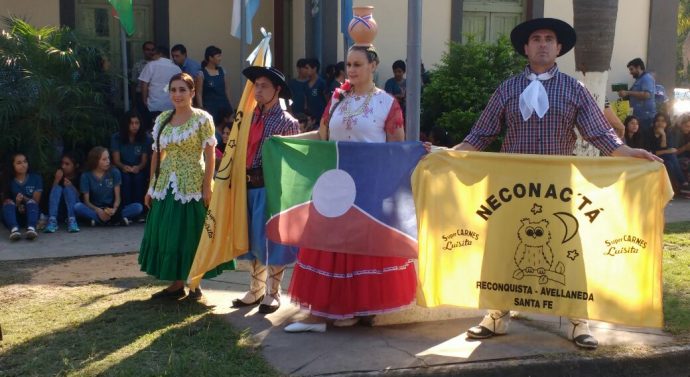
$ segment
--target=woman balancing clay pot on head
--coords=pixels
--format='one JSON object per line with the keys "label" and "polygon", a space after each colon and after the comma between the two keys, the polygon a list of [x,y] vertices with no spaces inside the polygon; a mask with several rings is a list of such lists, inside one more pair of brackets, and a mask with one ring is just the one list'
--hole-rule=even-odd
{"label": "woman balancing clay pot on head", "polygon": [[[284,330],[288,332],[326,331],[326,320],[334,320],[334,326],[351,326],[362,320],[370,322],[373,315],[404,309],[415,303],[416,283],[416,273],[412,259],[396,257],[381,257],[347,254],[302,248],[299,253],[289,290],[292,299],[303,308],[310,310],[310,316],[303,321],[290,324]],[[398,101],[393,97],[374,85],[373,76],[379,62],[378,56],[373,46],[354,45],[348,52],[346,65],[348,80],[337,90],[323,114],[320,130],[300,135],[300,138],[360,142],[396,142],[404,140],[404,120]]]}
{"label": "woman balancing clay pot on head", "polygon": [[[192,107],[192,100],[195,94],[195,88],[193,78],[184,72],[173,76],[169,82],[169,94],[175,109],[163,113],[156,119],[153,129],[152,173],[149,188],[145,198],[145,204],[150,210],[140,249],[139,262],[141,270],[159,279],[174,281],[169,287],[153,294],[152,299],[178,299],[185,296],[184,281],[188,276],[196,252],[212,190],[212,178],[214,173],[216,140],[213,119],[206,111]],[[204,277],[209,278],[218,275],[222,270],[232,268],[232,262],[220,266],[206,273]],[[189,291],[189,299],[198,300],[202,297],[201,289]]]}

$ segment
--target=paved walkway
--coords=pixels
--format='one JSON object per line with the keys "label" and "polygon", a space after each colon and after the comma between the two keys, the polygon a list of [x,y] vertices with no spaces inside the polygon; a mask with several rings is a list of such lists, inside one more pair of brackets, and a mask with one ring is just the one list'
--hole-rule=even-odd
{"label": "paved walkway", "polygon": [[[486,341],[473,341],[465,338],[464,331],[479,321],[482,311],[455,308],[429,309],[416,308],[407,314],[379,316],[375,327],[329,328],[326,334],[287,334],[282,329],[285,325],[304,316],[295,306],[286,303],[278,312],[265,316],[256,313],[256,308],[235,310],[229,307],[230,300],[240,296],[248,287],[248,273],[241,271],[231,271],[204,283],[207,300],[239,330],[248,329],[253,335],[252,340],[260,346],[266,360],[282,373],[292,375],[371,374],[369,373],[490,376],[513,375],[561,375],[578,376],[583,375],[690,376],[689,370],[668,357],[690,357],[690,346],[679,344],[673,337],[658,330],[631,328],[593,321],[591,328],[601,345],[598,351],[583,353],[561,335],[565,327],[559,327],[559,318],[521,313],[511,326],[511,334]],[[41,234],[37,240],[10,243],[3,232],[0,241],[0,269],[4,260],[82,256],[137,251],[144,227],[141,223],[129,227],[99,228],[84,227],[79,234],[69,234],[62,230],[55,234]],[[665,209],[667,222],[690,221],[690,199],[676,199]],[[433,321],[389,325],[396,322],[405,322],[410,318],[438,319]],[[285,290],[291,275],[290,269],[284,280]],[[644,361],[634,356],[645,351]],[[678,368],[679,372],[666,370],[671,367]]]}

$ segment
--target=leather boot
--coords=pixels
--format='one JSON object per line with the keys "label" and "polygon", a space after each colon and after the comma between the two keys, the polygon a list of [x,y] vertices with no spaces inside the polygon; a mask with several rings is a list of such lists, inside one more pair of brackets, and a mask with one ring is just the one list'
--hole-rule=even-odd
{"label": "leather boot", "polygon": [[275,312],[280,306],[280,293],[281,289],[280,285],[284,274],[285,266],[268,266],[269,273],[267,287],[267,293],[259,307],[259,313],[267,314]]}
{"label": "leather boot", "polygon": [[251,262],[250,276],[250,286],[249,291],[245,293],[244,297],[240,299],[236,299],[232,301],[232,307],[244,307],[257,305],[263,300],[266,287],[267,267],[261,264],[257,259]]}

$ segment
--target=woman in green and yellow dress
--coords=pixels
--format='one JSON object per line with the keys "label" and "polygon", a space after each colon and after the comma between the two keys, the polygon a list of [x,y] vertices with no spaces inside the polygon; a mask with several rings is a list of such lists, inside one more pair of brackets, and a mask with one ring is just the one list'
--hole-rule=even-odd
{"label": "woman in green and yellow dress", "polygon": [[[153,299],[164,298],[179,299],[185,296],[184,282],[187,278],[194,258],[204,222],[207,207],[211,199],[216,147],[215,129],[211,115],[203,110],[191,107],[195,92],[193,78],[184,72],[173,76],[169,83],[169,94],[175,109],[159,114],[153,128],[153,149],[151,182],[144,203],[150,210],[140,250],[139,261],[141,270],[159,279],[174,281],[169,287],[152,295]],[[232,264],[225,264],[207,273],[204,277],[214,277],[224,269],[232,268]],[[199,288],[189,292],[189,298],[197,300],[203,296]]]}

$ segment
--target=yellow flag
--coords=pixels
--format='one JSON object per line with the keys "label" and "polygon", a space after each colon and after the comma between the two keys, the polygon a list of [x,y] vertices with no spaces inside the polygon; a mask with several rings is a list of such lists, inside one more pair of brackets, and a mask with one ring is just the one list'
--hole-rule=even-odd
{"label": "yellow flag", "polygon": [[[246,159],[249,131],[256,102],[253,93],[254,84],[247,80],[236,114],[232,129],[223,155],[219,170],[214,180],[213,193],[196,253],[188,278],[190,289],[195,289],[206,272],[247,252],[249,248],[248,228],[246,176]],[[264,33],[264,38],[251,55],[251,66],[270,66],[270,34]]]}
{"label": "yellow flag", "polygon": [[418,301],[422,306],[432,307],[445,304],[475,308],[515,310],[598,320],[635,326],[661,327],[663,323],[661,265],[662,258],[663,208],[673,195],[664,164],[629,158],[571,157],[445,151],[428,155],[416,168],[412,179],[419,229],[419,280]]}

